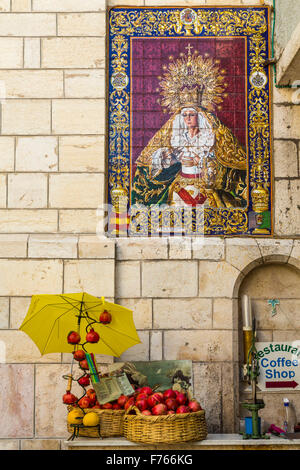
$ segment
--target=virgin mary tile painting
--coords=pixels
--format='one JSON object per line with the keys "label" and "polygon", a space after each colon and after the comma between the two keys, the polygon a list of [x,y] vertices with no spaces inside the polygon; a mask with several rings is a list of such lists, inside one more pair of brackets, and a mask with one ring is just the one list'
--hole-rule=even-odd
{"label": "virgin mary tile painting", "polygon": [[108,234],[113,236],[183,235],[272,235],[271,210],[271,168],[269,71],[263,65],[268,56],[269,32],[269,11],[267,7],[149,8],[114,7],[109,14],[109,97],[108,119],[109,131],[108,154],[108,201],[112,206],[109,212]]}

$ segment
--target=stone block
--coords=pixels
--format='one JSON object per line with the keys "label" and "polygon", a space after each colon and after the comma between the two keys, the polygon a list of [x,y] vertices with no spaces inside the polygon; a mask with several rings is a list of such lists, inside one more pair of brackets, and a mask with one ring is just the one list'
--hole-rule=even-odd
{"label": "stone block", "polygon": [[193,238],[192,241],[193,259],[216,260],[220,260],[224,259],[225,253],[225,247],[224,240],[219,238],[210,238],[201,237],[197,238]]}
{"label": "stone block", "polygon": [[102,296],[109,297],[114,297],[115,293],[114,278],[115,278],[114,267],[114,261],[109,259],[105,260],[90,260],[66,261],[64,267],[64,292],[87,292],[92,295],[100,297]]}
{"label": "stone block", "polygon": [[277,139],[299,139],[300,115],[300,106],[288,106],[274,105],[274,137]]}
{"label": "stone block", "polygon": [[144,0],[107,0],[107,3],[109,7],[120,6],[143,6],[144,4]]}
{"label": "stone block", "polygon": [[141,343],[133,346],[123,353],[120,357],[121,358],[116,358],[116,362],[120,362],[141,361],[149,361],[150,357],[149,356],[149,332],[147,331],[138,331],[138,335],[141,341]]}
{"label": "stone block", "polygon": [[162,336],[163,338],[163,333],[160,331],[151,331],[150,334],[150,361],[161,361],[163,358],[163,352],[162,345],[163,341]]}
{"label": "stone block", "polygon": [[209,433],[221,432],[222,414],[222,371],[221,364],[213,363],[208,364],[206,363],[202,364],[196,363],[193,366],[193,375],[194,395],[205,411],[205,415]]}
{"label": "stone block", "polygon": [[10,0],[1,0],[0,3],[0,10],[1,12],[10,11]]}
{"label": "stone block", "polygon": [[11,10],[14,12],[27,12],[31,11],[31,0],[11,0]]}
{"label": "stone block", "polygon": [[79,36],[83,36],[87,37],[92,36],[105,36],[105,20],[106,16],[104,12],[102,13],[71,13],[59,14],[57,15],[58,27],[58,36],[69,36],[74,37]]}
{"label": "stone block", "polygon": [[148,239],[144,238],[140,239],[127,238],[121,239],[121,238],[116,240],[116,255],[117,259],[121,260],[125,260],[154,259],[168,259],[168,243],[167,239],[160,238],[158,239]]}
{"label": "stone block", "polygon": [[24,38],[24,68],[29,69],[39,69],[41,65],[41,45],[40,38]]}
{"label": "stone block", "polygon": [[159,329],[205,329],[212,328],[212,303],[211,299],[200,299],[154,299],[153,302],[154,328]]}
{"label": "stone block", "polygon": [[280,236],[288,236],[299,235],[300,231],[300,190],[299,192],[300,184],[300,179],[296,180],[280,180],[275,182],[275,233]]}
{"label": "stone block", "polygon": [[2,52],[0,58],[0,69],[19,68],[23,68],[23,38],[0,38],[0,48]]}
{"label": "stone block", "polygon": [[[257,333],[257,342],[269,342],[273,341],[273,331],[271,330],[259,330]],[[289,333],[291,332],[286,332]]]}
{"label": "stone block", "polygon": [[0,295],[9,296],[29,296],[37,294],[56,294],[62,291],[62,262],[59,260],[49,260],[45,261],[31,260],[11,260],[0,259]]}
{"label": "stone block", "polygon": [[97,226],[99,219],[97,215],[97,211],[95,209],[91,210],[59,210],[59,232],[80,233],[96,233]]}
{"label": "stone block", "polygon": [[277,330],[273,330],[273,341],[276,342],[290,342],[295,341],[295,338],[299,338],[300,336],[300,329],[296,330],[297,329],[291,330],[283,330],[275,329]]}
{"label": "stone block", "polygon": [[[69,374],[71,365],[67,364],[62,365],[56,364],[41,364],[36,366],[36,383],[35,416],[35,426],[36,438],[60,438],[69,437],[67,430],[67,425],[66,421],[68,412],[66,406],[62,402],[62,397],[66,389],[66,381],[62,379],[63,375]],[[79,397],[82,395],[82,390],[75,382],[72,388],[72,393]],[[49,406],[51,406],[51,411],[49,414]]]}
{"label": "stone block", "polygon": [[0,171],[13,171],[14,169],[14,149],[15,145],[13,137],[0,137]]}
{"label": "stone block", "polygon": [[47,175],[34,173],[21,173],[17,174],[8,174],[8,208],[43,208],[47,207],[47,183],[48,185]]}
{"label": "stone block", "polygon": [[106,0],[85,0],[83,3],[82,0],[33,0],[33,11],[39,11],[62,12],[81,12],[98,11],[105,10]]}
{"label": "stone block", "polygon": [[59,138],[59,163],[60,171],[73,172],[104,172],[105,167],[104,150],[104,136],[65,136]]}
{"label": "stone block", "polygon": [[144,261],[142,267],[142,293],[143,297],[190,297],[197,296],[198,292],[197,279],[198,281],[198,267],[196,261],[175,261]]}
{"label": "stone block", "polygon": [[78,240],[76,236],[55,234],[50,235],[30,235],[28,245],[28,257],[33,258],[77,258],[77,244]]}
{"label": "stone block", "polygon": [[89,70],[71,70],[65,71],[65,94],[66,98],[105,98],[105,74],[103,69]]}
{"label": "stone block", "polygon": [[14,451],[19,450],[19,440],[5,439],[0,439],[0,450],[3,451],[12,450]]}
{"label": "stone block", "polygon": [[57,211],[53,210],[36,210],[31,209],[15,210],[10,209],[8,210],[0,210],[0,233],[37,233],[44,232],[48,233],[57,231],[57,224],[58,220]]}
{"label": "stone block", "polygon": [[9,328],[9,298],[5,297],[1,297],[0,300],[0,329],[5,329]]}
{"label": "stone block", "polygon": [[0,70],[0,82],[5,83],[5,94],[6,98],[56,98],[63,97],[63,71],[57,71],[49,70],[45,71],[39,70],[13,70],[6,71]]}
{"label": "stone block", "polygon": [[173,238],[169,238],[169,258],[172,259],[191,259],[192,255],[192,239],[187,237],[179,238],[171,237]]}
{"label": "stone block", "polygon": [[21,450],[39,451],[43,450],[50,451],[56,450],[60,450],[60,440],[56,439],[25,439],[21,441]]}
{"label": "stone block", "polygon": [[5,174],[0,174],[0,208],[6,208],[7,204],[7,178]]}
{"label": "stone block", "polygon": [[210,362],[231,361],[232,359],[232,350],[233,344],[231,331],[213,330],[183,330],[185,331],[179,330],[170,331],[164,331],[164,356],[165,360],[186,360]]}
{"label": "stone block", "polygon": [[223,262],[200,261],[199,264],[199,297],[214,297],[231,298],[236,296],[237,294],[236,290],[238,285],[238,279],[241,274],[239,271],[227,262]]}
{"label": "stone block", "polygon": [[70,38],[65,37],[61,38],[48,38],[42,39],[42,68],[63,68],[67,69],[74,68],[104,68],[105,59],[105,42],[104,38]]}
{"label": "stone block", "polygon": [[[7,364],[0,364],[0,382],[1,396],[5,396],[7,400],[1,400],[1,419],[2,425],[0,428],[0,437],[5,439],[20,438],[32,438],[34,433],[33,424],[34,426],[34,366],[29,364],[17,364],[13,365]],[[8,440],[6,445],[1,441],[1,448],[6,450],[18,448],[14,442]]]}
{"label": "stone block", "polygon": [[239,377],[237,373],[237,369],[234,363],[223,363],[222,366],[222,426],[221,431],[224,433],[234,433],[235,429],[235,417],[237,413],[238,404],[239,400],[238,392],[236,384],[238,383]]}
{"label": "stone block", "polygon": [[262,257],[264,262],[271,261],[277,261],[277,257],[282,262],[286,262],[291,254],[293,246],[293,240],[267,239],[260,238],[262,239],[257,239],[257,243],[261,252]]}
{"label": "stone block", "polygon": [[115,244],[114,240],[111,240],[107,238],[90,235],[83,235],[79,237],[78,249],[80,258],[84,258],[115,259]]}
{"label": "stone block", "polygon": [[57,137],[42,136],[44,137],[18,137],[16,140],[16,171],[35,171],[48,172],[57,171],[58,167],[58,142]]}
{"label": "stone block", "polygon": [[96,208],[103,203],[103,199],[104,179],[102,174],[60,174],[58,175],[51,175],[49,181],[49,203],[50,207],[55,208]]}
{"label": "stone block", "polygon": [[213,328],[218,329],[228,329],[230,330],[234,328],[233,305],[233,300],[224,298],[218,298],[213,300]]}
{"label": "stone block", "polygon": [[52,111],[52,116],[53,134],[104,134],[104,123],[105,119],[104,106],[104,100],[98,99],[69,99],[65,100],[61,99],[62,100],[53,100]]}
{"label": "stone block", "polygon": [[129,299],[123,298],[121,299],[116,299],[116,303],[120,305],[133,311],[133,318],[136,328],[142,330],[152,329],[152,299],[143,299],[137,298]]}
{"label": "stone block", "polygon": [[291,264],[299,269],[300,269],[300,240],[294,240],[293,247],[289,260],[289,264]]}
{"label": "stone block", "polygon": [[116,298],[135,298],[140,297],[141,273],[140,263],[137,261],[121,261],[116,264]]}
{"label": "stone block", "polygon": [[48,36],[56,36],[56,14],[38,13],[33,14],[31,13],[2,13],[0,17],[0,36],[29,36],[33,37]]}
{"label": "stone block", "polygon": [[12,297],[10,300],[10,328],[13,329],[19,329],[26,315],[30,305],[31,299],[31,297]]}
{"label": "stone block", "polygon": [[290,177],[298,177],[298,165],[297,146],[295,142],[291,141],[279,140],[274,140],[274,171],[275,177],[279,178]]}
{"label": "stone block", "polygon": [[[185,7],[192,6],[204,5],[206,0],[185,0],[184,2],[181,0],[165,0],[164,2],[164,6],[187,6]],[[148,6],[161,6],[161,2],[158,1],[160,0],[145,0],[145,5]],[[217,2],[213,2],[216,3],[217,5]]]}
{"label": "stone block", "polygon": [[227,238],[226,241],[226,261],[233,266],[239,270],[247,272],[251,269],[257,265],[261,264],[263,261],[257,242],[252,239]]}
{"label": "stone block", "polygon": [[282,294],[277,293],[276,299],[278,299],[280,303],[277,307],[277,314],[274,316],[271,315],[271,305],[269,305],[267,300],[252,299],[252,307],[257,323],[257,328],[260,330],[300,330],[300,319],[298,315],[300,304],[300,299],[281,299]]}
{"label": "stone block", "polygon": [[32,100],[19,100],[6,100],[2,105],[2,133],[10,135],[38,135],[49,134],[51,130],[51,105],[50,101],[38,99]]}
{"label": "stone block", "polygon": [[0,258],[21,258],[27,256],[27,245],[28,235],[22,234],[0,234]]}
{"label": "stone block", "polygon": [[5,343],[6,353],[6,364],[13,364],[48,363],[61,363],[61,355],[57,353],[46,354],[42,356],[39,350],[36,345],[28,335],[22,331],[14,330],[0,330],[0,340]]}
{"label": "stone block", "polygon": [[[267,264],[257,268],[249,273],[243,282],[240,288],[240,295],[247,294],[253,299],[265,299],[265,300],[277,298],[294,299],[299,299],[299,284],[300,276],[299,271],[294,269],[294,267],[284,264]],[[271,308],[269,305],[269,311],[271,316]]]}

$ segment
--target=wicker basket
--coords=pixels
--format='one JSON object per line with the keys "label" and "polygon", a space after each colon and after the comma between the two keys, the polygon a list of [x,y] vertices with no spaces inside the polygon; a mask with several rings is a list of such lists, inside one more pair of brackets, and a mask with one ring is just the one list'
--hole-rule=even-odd
{"label": "wicker basket", "polygon": [[[106,437],[119,436],[123,436],[123,424],[125,412],[124,410],[119,410],[89,409],[84,409],[85,413],[93,412],[97,413],[100,417],[100,434],[102,438]],[[84,427],[79,429],[79,437],[99,437],[98,427]],[[68,432],[73,433],[74,428],[68,423],[67,426]],[[68,411],[73,411],[74,407],[68,405]]]}
{"label": "wicker basket", "polygon": [[153,444],[168,443],[175,443],[204,440],[207,436],[207,427],[205,417],[205,411],[203,410],[196,412],[180,414],[176,414],[153,416],[147,416],[142,414],[137,407],[133,406],[126,411],[124,419],[124,437],[130,441]]}

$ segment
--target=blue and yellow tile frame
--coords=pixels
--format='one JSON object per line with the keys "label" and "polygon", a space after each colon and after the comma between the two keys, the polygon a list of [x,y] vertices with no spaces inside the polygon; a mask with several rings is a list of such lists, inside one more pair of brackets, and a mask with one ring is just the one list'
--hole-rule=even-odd
{"label": "blue and yellow tile frame", "polygon": [[[166,235],[245,236],[273,236],[272,190],[271,112],[270,101],[270,68],[265,64],[270,55],[270,9],[266,7],[228,7],[139,7],[113,7],[108,13],[107,136],[107,232],[108,236],[162,236]],[[183,140],[187,134],[178,130],[180,122],[190,125],[193,111],[198,125],[201,121],[194,153]]]}

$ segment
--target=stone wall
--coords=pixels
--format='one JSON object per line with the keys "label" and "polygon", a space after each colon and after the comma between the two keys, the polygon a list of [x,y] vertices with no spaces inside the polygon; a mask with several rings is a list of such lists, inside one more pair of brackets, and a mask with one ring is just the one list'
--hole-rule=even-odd
{"label": "stone wall", "polygon": [[[97,209],[104,200],[105,162],[104,152],[105,48],[105,0],[0,0],[0,83],[5,89],[5,98],[1,102],[0,170],[0,339],[6,346],[6,362],[0,365],[1,413],[0,449],[58,449],[67,435],[65,422],[66,411],[60,400],[66,385],[61,376],[69,371],[69,355],[52,354],[41,357],[35,345],[18,327],[24,317],[32,294],[85,291],[98,296],[104,295],[134,309],[134,318],[142,343],[127,351],[121,359],[131,360],[192,359],[195,394],[207,411],[210,432],[233,432],[238,417],[239,381],[238,375],[239,289],[244,278],[255,267],[272,261],[300,267],[299,173],[300,107],[292,104],[292,90],[274,90],[274,172],[275,236],[274,240],[209,238],[204,240],[178,239],[140,240],[113,240],[95,236],[101,222]],[[259,5],[262,1],[254,0],[243,1],[165,0],[163,5],[245,5]],[[146,0],[123,0],[126,5],[161,5],[162,1]],[[102,368],[113,358],[99,356],[98,361]],[[121,0],[112,0],[109,5],[123,4]]]}

